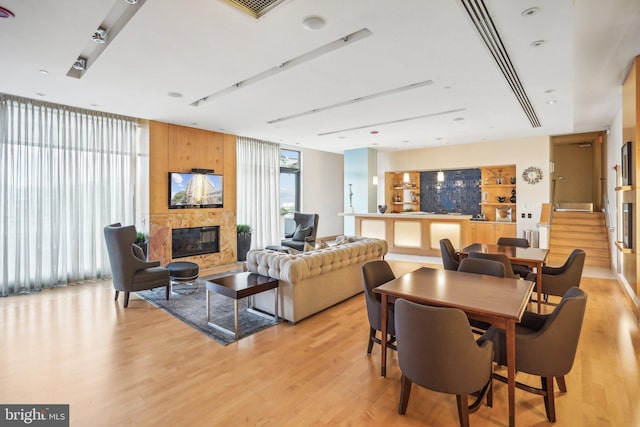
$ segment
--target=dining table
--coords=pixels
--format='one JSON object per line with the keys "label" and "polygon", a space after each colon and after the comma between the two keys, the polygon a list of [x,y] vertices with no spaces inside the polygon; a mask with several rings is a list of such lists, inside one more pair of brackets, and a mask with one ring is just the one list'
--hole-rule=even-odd
{"label": "dining table", "polygon": [[542,272],[542,268],[545,264],[549,253],[549,249],[535,248],[526,248],[504,245],[478,243],[474,243],[463,248],[459,252],[462,258],[467,257],[469,253],[476,252],[490,254],[503,254],[507,256],[512,263],[524,265],[535,269],[536,273],[537,312],[541,313],[541,306]]}
{"label": "dining table", "polygon": [[[386,308],[389,303],[401,298],[427,305],[458,308],[467,314],[469,318],[487,322],[506,331],[506,351],[509,421],[510,426],[515,426],[515,356],[516,352],[515,339],[515,325],[520,321],[530,299],[534,284],[530,281],[510,278],[506,278],[432,268],[423,267],[374,288],[374,292],[381,295],[381,307]],[[381,309],[381,376],[386,377],[387,325],[388,309]]]}

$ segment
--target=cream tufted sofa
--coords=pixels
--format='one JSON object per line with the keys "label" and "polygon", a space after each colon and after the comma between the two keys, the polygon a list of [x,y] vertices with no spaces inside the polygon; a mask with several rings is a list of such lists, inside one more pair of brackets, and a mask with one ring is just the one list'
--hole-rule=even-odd
{"label": "cream tufted sofa", "polygon": [[[387,241],[379,239],[359,238],[355,241],[313,251],[292,255],[270,250],[252,250],[247,253],[247,267],[248,271],[279,279],[280,316],[293,323],[301,320],[363,291],[362,266],[366,261],[383,258],[388,249]],[[275,292],[269,291],[255,295],[255,307],[269,313],[273,313]]]}

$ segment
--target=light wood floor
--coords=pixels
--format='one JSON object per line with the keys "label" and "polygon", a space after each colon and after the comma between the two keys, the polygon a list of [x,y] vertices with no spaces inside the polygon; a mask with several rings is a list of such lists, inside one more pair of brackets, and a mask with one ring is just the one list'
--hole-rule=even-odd
{"label": "light wood floor", "polygon": [[[224,347],[133,295],[128,310],[114,301],[111,282],[98,282],[44,291],[34,295],[0,298],[0,402],[22,404],[70,403],[71,426],[306,426],[310,425],[381,426],[458,426],[455,397],[414,387],[405,417],[397,414],[400,374],[395,353],[390,351],[386,379],[379,376],[379,346],[369,358],[366,354],[368,326],[363,294],[294,325],[283,323]],[[567,378],[568,394],[557,394],[557,426],[640,426],[640,333],[636,314],[615,280],[584,278],[581,286],[590,294],[576,362]],[[483,407],[470,417],[472,426],[507,426],[506,385],[495,381],[494,408]],[[548,426],[541,397],[516,390],[517,426]],[[391,261],[397,275],[416,268],[416,264]],[[522,374],[519,380],[532,380]]]}

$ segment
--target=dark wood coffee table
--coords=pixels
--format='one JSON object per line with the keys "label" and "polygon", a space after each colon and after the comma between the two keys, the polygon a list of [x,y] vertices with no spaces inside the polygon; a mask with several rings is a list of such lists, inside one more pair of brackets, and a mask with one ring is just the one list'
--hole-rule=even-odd
{"label": "dark wood coffee table", "polygon": [[[235,274],[206,281],[207,317],[207,324],[212,327],[226,333],[233,335],[237,340],[239,336],[238,325],[238,301],[243,298],[252,296],[268,290],[275,289],[274,322],[278,322],[278,279],[249,272]],[[234,299],[235,321],[235,331],[231,331],[221,326],[211,322],[210,309],[210,292],[215,292],[230,298]]]}

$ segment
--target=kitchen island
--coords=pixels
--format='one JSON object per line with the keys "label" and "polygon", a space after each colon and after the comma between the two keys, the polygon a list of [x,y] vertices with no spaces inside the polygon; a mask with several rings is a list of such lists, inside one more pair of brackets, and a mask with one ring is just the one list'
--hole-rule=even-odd
{"label": "kitchen island", "polygon": [[387,213],[383,214],[367,213],[344,213],[343,216],[353,216],[355,220],[355,234],[359,236],[384,239],[388,242],[389,252],[414,255],[431,256],[440,256],[440,248],[439,243],[440,239],[447,238],[451,241],[454,247],[458,249],[473,243],[470,224],[472,215],[440,214],[416,212],[409,213]]}

